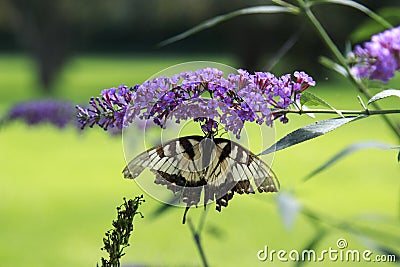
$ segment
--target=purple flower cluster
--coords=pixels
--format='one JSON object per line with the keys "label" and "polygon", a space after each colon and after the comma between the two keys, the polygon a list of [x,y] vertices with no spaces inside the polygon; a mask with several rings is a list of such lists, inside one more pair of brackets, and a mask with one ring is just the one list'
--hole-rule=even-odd
{"label": "purple flower cluster", "polygon": [[400,70],[400,26],[397,27],[372,36],[371,41],[364,43],[363,46],[357,45],[354,50],[350,55],[351,60],[355,62],[355,64],[350,71],[357,77],[379,80],[386,82],[394,76],[395,71]]}
{"label": "purple flower cluster", "polygon": [[71,103],[64,101],[47,99],[49,100],[33,100],[19,103],[15,105],[10,109],[6,118],[6,121],[16,120],[20,120],[24,121],[27,125],[34,125],[44,123],[49,123],[59,128],[62,128],[73,121],[76,114]]}
{"label": "purple flower cluster", "polygon": [[130,105],[135,88],[129,88],[124,85],[122,85],[117,88],[112,88],[101,91],[101,97],[92,97],[89,102],[90,107],[84,108],[77,106],[78,112],[77,118],[82,130],[87,126],[92,127],[96,124],[105,130],[109,128],[116,128],[120,130],[128,125],[124,124],[124,118]]}
{"label": "purple flower cluster", "polygon": [[225,130],[230,131],[238,137],[243,126],[246,121],[262,124],[272,125],[273,121],[278,118],[284,123],[288,121],[283,111],[300,98],[300,94],[310,86],[314,87],[315,83],[312,78],[303,72],[295,72],[294,75],[288,74],[279,77],[267,72],[258,72],[251,74],[244,70],[238,70],[238,74],[229,74],[226,79],[223,72],[215,68],[206,68],[191,72],[185,72],[169,77],[155,78],[129,89],[125,86],[104,90],[100,97],[90,99],[90,108],[84,108],[77,106],[79,112],[78,119],[83,129],[87,124],[91,127],[96,124],[105,129],[112,127],[122,128],[130,124],[134,119],[151,120],[156,124],[164,128],[168,120],[174,120],[178,123],[182,120],[193,119],[199,122],[204,132],[208,133],[217,131],[219,125],[223,125]]}

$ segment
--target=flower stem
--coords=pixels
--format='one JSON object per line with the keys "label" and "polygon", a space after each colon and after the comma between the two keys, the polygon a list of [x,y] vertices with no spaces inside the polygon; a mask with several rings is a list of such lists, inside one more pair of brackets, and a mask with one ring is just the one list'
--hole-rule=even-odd
{"label": "flower stem", "polygon": [[188,224],[197,248],[199,252],[202,262],[204,267],[208,267],[209,266],[202,246],[201,240],[201,236],[200,236],[202,228],[203,228],[204,224],[205,217],[206,215],[206,211],[204,211],[201,219],[200,224],[197,231],[196,231],[192,222],[189,217],[188,220]]}
{"label": "flower stem", "polygon": [[390,110],[338,110],[316,109],[309,109],[307,110],[272,110],[272,113],[288,114],[291,113],[298,114],[298,115],[314,113],[323,114],[339,114],[339,113],[347,115],[375,115],[392,114],[396,114],[400,113],[400,110],[396,109]]}
{"label": "flower stem", "polygon": [[[345,70],[350,80],[363,95],[369,100],[372,96],[367,87],[366,87],[357,79],[353,76],[347,63],[346,58],[342,54],[318,20],[311,11],[310,7],[312,3],[307,2],[303,0],[298,0],[299,5],[303,8],[305,14],[308,19],[314,27],[327,47],[328,47],[336,59],[339,63]],[[397,136],[400,140],[400,128],[395,125],[387,116],[383,115],[381,116],[385,122]],[[372,103],[372,105],[375,109],[379,110],[382,108],[376,103]],[[385,112],[380,114],[386,114]]]}

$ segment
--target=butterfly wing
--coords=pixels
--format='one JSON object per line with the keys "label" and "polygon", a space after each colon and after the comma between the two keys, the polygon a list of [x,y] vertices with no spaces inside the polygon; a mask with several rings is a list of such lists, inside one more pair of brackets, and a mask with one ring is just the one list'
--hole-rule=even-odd
{"label": "butterfly wing", "polygon": [[204,151],[204,147],[209,147],[200,144],[204,139],[204,137],[198,136],[188,136],[175,139],[150,149],[142,153],[129,162],[123,171],[124,177],[134,179],[147,167],[156,175],[155,184],[166,185],[174,194],[180,192],[182,201],[189,207],[199,203],[202,190],[202,186],[207,184],[206,176],[207,168],[211,160],[212,151]]}
{"label": "butterfly wing", "polygon": [[255,193],[250,181],[254,179],[254,184],[259,192],[276,192],[279,187],[279,182],[270,167],[253,153],[239,144],[224,138],[209,139],[199,136],[188,136],[175,139],[145,151],[130,161],[123,171],[124,177],[134,179],[147,167],[157,175],[154,183],[164,185],[175,193],[182,192],[182,201],[187,204],[187,210],[190,206],[197,205],[200,201],[201,192],[204,188],[204,204],[216,200],[216,208],[219,212],[222,207],[226,207],[235,193],[246,194]]}
{"label": "butterfly wing", "polygon": [[222,138],[218,138],[213,141],[215,141],[219,157],[213,163],[208,170],[208,183],[212,189],[206,195],[209,200],[217,199],[216,204],[216,208],[219,212],[223,206],[227,207],[229,200],[233,198],[234,193],[243,194],[251,194],[255,192],[250,181],[253,180],[256,187],[259,192],[277,192],[279,188],[279,182],[271,168],[263,161],[253,153],[236,142]]}
{"label": "butterfly wing", "polygon": [[197,162],[199,158],[199,144],[203,137],[199,136],[188,136],[171,140],[161,145],[152,148],[142,153],[130,161],[123,171],[124,177],[133,179],[140,175],[141,172],[147,167],[154,172],[169,175],[171,179],[175,178],[174,176],[180,174],[183,170],[186,177],[185,181],[176,178],[175,184],[182,186],[197,186],[197,179],[204,170],[198,168]]}

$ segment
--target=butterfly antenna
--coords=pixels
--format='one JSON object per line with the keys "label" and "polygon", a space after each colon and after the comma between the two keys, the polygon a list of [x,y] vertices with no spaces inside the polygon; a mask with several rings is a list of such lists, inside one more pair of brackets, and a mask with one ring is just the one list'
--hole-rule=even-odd
{"label": "butterfly antenna", "polygon": [[221,136],[228,134],[227,131],[222,132],[219,136],[219,137],[223,137]]}

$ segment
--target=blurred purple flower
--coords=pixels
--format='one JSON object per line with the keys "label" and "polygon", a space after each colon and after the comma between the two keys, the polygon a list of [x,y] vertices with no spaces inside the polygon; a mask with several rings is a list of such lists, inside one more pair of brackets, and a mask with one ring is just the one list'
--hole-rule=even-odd
{"label": "blurred purple flower", "polygon": [[24,102],[19,103],[13,106],[9,111],[5,120],[8,121],[16,120],[20,120],[24,121],[27,125],[34,125],[44,123],[49,123],[59,128],[62,128],[73,121],[76,114],[71,103],[64,101],[58,100],[49,99],[45,100],[32,100]]}
{"label": "blurred purple flower", "polygon": [[357,45],[352,53],[350,53],[349,58],[356,64],[351,68],[351,72],[357,77],[362,78],[367,78],[386,82],[394,76],[395,71],[400,70],[400,26],[397,27],[372,36],[371,41],[363,43],[363,46]]}
{"label": "blurred purple flower", "polygon": [[175,75],[171,78],[165,77],[154,78],[132,88],[124,86],[103,90],[100,97],[90,99],[90,108],[83,108],[77,105],[78,113],[78,120],[83,128],[87,126],[91,127],[96,124],[106,130],[114,127],[121,129],[129,125],[134,119],[150,120],[164,129],[168,120],[174,119],[178,123],[182,120],[193,119],[201,124],[201,128],[206,132],[216,132],[219,124],[224,126],[225,130],[230,131],[238,137],[243,126],[246,121],[262,124],[272,125],[273,120],[280,118],[283,123],[289,121],[282,111],[299,99],[301,93],[309,87],[315,85],[313,79],[304,72],[295,72],[293,76],[289,73],[278,78],[267,72],[258,72],[251,74],[244,70],[238,70],[238,74],[230,74],[227,78],[223,78],[223,72],[215,68],[206,68],[191,72],[184,72]]}

